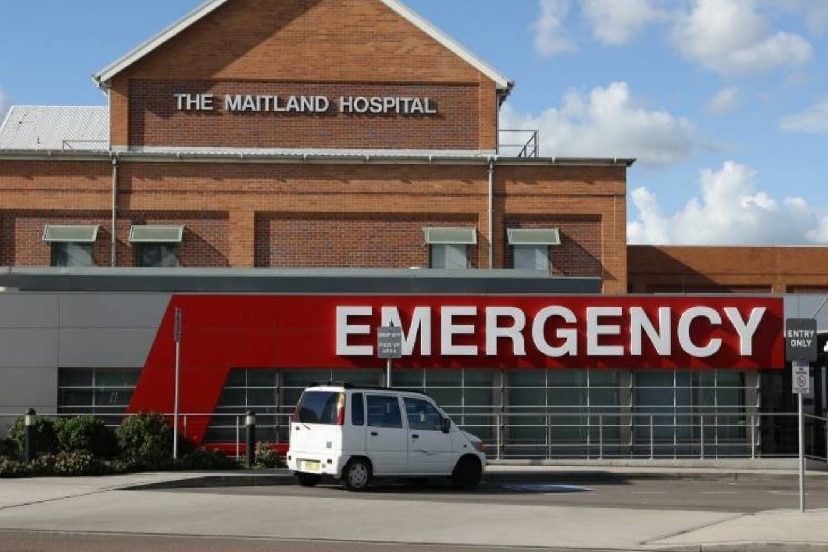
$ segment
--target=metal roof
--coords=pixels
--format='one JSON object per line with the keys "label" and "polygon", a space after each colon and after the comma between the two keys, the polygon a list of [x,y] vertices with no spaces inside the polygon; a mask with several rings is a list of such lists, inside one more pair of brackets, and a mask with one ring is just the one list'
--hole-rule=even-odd
{"label": "metal roof", "polygon": [[[145,42],[95,75],[94,78],[100,87],[105,88],[112,78],[159,47],[222,6],[231,0],[207,0],[207,1],[154,37]],[[398,0],[379,0],[388,7],[496,83],[498,89],[508,93],[514,85],[513,81],[497,71],[428,21]]]}
{"label": "metal roof", "polygon": [[3,124],[0,128],[0,150],[37,151],[107,151],[109,144],[109,111],[107,107],[87,106],[12,106],[9,111]]}

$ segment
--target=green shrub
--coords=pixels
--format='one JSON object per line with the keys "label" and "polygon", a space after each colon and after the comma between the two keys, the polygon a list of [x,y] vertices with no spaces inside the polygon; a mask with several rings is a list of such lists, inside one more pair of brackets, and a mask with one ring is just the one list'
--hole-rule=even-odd
{"label": "green shrub", "polygon": [[284,467],[284,464],[271,443],[265,442],[258,442],[255,449],[254,464],[254,468],[275,468]]}
{"label": "green shrub", "polygon": [[21,453],[21,451],[16,441],[10,438],[0,439],[0,458],[4,458],[10,460],[19,460]]}
{"label": "green shrub", "polygon": [[32,469],[30,465],[26,463],[10,459],[0,457],[0,478],[12,478],[27,477],[32,475]]}
{"label": "green shrub", "polygon": [[101,475],[110,473],[109,467],[100,459],[86,451],[76,451],[72,452],[60,452],[56,454],[46,454],[39,457],[32,462],[32,470],[34,474],[44,476],[59,476],[64,477]]}
{"label": "green shrub", "polygon": [[117,456],[119,452],[117,439],[114,430],[106,426],[102,420],[93,416],[82,416],[66,419],[56,428],[61,451],[70,452],[87,452],[98,458],[111,459]]}
{"label": "green shrub", "polygon": [[[35,420],[35,445],[37,454],[47,454],[59,452],[59,443],[57,435],[57,425],[63,422],[56,422],[48,418],[37,416]],[[9,431],[9,437],[17,443],[21,452],[25,451],[25,438],[26,432],[25,417],[20,416],[12,425]]]}
{"label": "green shrub", "polygon": [[220,470],[237,469],[239,466],[234,458],[230,458],[221,452],[208,450],[204,448],[198,448],[186,454],[180,458],[177,464],[178,468],[184,470]]}
{"label": "green shrub", "polygon": [[157,413],[144,413],[127,417],[116,430],[116,434],[121,453],[120,460],[138,470],[150,470],[167,469],[173,466],[172,453],[173,430],[165,416]]}

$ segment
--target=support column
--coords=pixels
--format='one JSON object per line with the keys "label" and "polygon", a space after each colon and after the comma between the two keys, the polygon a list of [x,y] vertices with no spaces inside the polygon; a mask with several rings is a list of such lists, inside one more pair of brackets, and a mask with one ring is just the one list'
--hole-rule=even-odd
{"label": "support column", "polygon": [[231,211],[229,214],[229,245],[228,260],[230,267],[241,268],[253,268],[255,264],[256,224],[256,213],[253,211]]}

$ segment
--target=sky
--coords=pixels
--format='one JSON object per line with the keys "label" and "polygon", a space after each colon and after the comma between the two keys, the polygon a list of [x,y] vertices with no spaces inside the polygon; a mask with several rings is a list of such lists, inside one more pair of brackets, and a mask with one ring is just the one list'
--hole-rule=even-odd
{"label": "sky", "polygon": [[[516,83],[501,113],[501,128],[538,129],[543,157],[630,157],[638,160],[628,173],[628,242],[634,244],[715,245],[828,245],[828,0],[406,0],[406,4]],[[106,100],[90,77],[198,6],[202,0],[3,0],[0,11],[4,23],[0,38],[0,118],[10,105],[106,105]]]}

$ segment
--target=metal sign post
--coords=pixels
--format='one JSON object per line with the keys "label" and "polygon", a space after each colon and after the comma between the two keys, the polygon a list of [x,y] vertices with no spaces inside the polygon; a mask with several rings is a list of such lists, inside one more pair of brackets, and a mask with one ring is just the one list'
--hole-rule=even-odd
{"label": "metal sign post", "polygon": [[805,487],[804,483],[805,473],[804,428],[804,396],[810,392],[810,384],[809,363],[793,361],[793,392],[798,395],[797,401],[798,405],[798,430],[799,450],[798,454],[799,470],[799,479],[800,511],[805,512]]}
{"label": "metal sign post", "polygon": [[384,326],[379,328],[377,334],[377,354],[378,358],[387,360],[386,365],[386,387],[392,387],[392,359],[402,358],[402,328],[392,326]]}
{"label": "metal sign post", "polygon": [[174,326],[175,354],[175,377],[173,427],[173,458],[178,459],[178,430],[180,380],[180,352],[182,328],[182,311],[179,307],[175,309]]}
{"label": "metal sign post", "polygon": [[815,318],[808,319],[787,319],[785,325],[786,355],[787,360],[792,363],[792,384],[793,392],[798,395],[797,400],[798,418],[797,416],[798,433],[799,493],[800,512],[805,512],[805,461],[804,438],[804,395],[810,393],[810,362],[817,361],[817,326]]}

